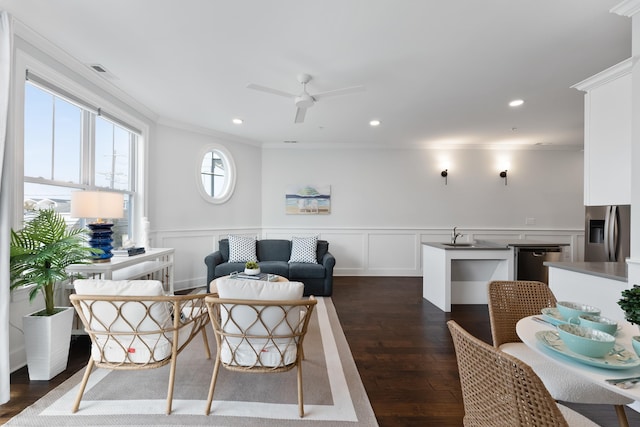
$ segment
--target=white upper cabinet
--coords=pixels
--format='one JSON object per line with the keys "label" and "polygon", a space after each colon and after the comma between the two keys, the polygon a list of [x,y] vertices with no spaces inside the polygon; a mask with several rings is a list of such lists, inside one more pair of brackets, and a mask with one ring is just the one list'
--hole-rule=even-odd
{"label": "white upper cabinet", "polygon": [[631,204],[631,145],[632,123],[632,79],[631,74],[632,62],[631,58],[573,86],[573,88],[586,92],[585,99],[584,172],[584,203],[589,206],[602,205]]}

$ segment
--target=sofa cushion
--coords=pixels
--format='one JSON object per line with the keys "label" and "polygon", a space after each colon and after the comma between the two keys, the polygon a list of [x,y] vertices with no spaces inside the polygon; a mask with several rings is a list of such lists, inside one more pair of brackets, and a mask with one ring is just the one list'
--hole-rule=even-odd
{"label": "sofa cushion", "polygon": [[228,262],[229,258],[229,242],[228,238],[226,239],[221,239],[219,242],[219,247],[218,249],[222,257],[222,261],[224,262]]}
{"label": "sofa cushion", "polygon": [[305,279],[320,278],[324,278],[326,272],[325,267],[319,264],[301,263],[289,263],[289,279],[294,280]]}
{"label": "sofa cushion", "polygon": [[238,262],[243,262],[245,263],[251,261],[256,262],[258,259],[256,255],[256,241],[255,237],[247,236],[229,235],[229,263]]}
{"label": "sofa cushion", "polygon": [[324,240],[318,240],[317,245],[317,261],[320,265],[323,261],[323,257],[328,253],[329,245],[328,241]]}
{"label": "sofa cushion", "polygon": [[245,267],[245,263],[230,263],[226,262],[221,264],[220,264],[215,267],[215,276],[218,277],[229,275],[235,272],[243,272]]}
{"label": "sofa cushion", "polygon": [[312,237],[292,237],[291,253],[289,263],[297,262],[302,263],[310,263],[314,264],[317,263],[317,243],[318,239],[317,235]]}
{"label": "sofa cushion", "polygon": [[287,262],[289,259],[291,251],[291,243],[289,240],[277,239],[265,239],[257,241],[257,254],[259,262],[266,261],[282,261]]}
{"label": "sofa cushion", "polygon": [[289,264],[285,261],[260,261],[259,264],[261,272],[265,273],[276,274],[288,278],[289,276]]}

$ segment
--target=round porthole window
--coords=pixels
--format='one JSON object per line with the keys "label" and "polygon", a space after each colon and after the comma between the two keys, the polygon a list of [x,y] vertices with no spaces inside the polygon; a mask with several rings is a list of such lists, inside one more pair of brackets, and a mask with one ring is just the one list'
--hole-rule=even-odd
{"label": "round porthole window", "polygon": [[232,195],[234,190],[236,171],[232,156],[226,149],[217,145],[206,147],[200,154],[199,158],[198,184],[198,188],[203,198],[211,203],[219,204],[227,201]]}

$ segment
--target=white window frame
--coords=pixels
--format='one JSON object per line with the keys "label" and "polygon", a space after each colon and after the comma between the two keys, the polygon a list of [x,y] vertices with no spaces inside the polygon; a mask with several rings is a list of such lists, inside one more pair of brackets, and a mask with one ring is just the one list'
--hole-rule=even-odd
{"label": "white window frame", "polygon": [[[211,204],[221,204],[225,203],[230,199],[234,192],[237,172],[235,162],[230,152],[223,146],[219,144],[209,144],[201,149],[197,157],[196,168],[196,173],[197,187],[201,197]],[[203,185],[201,170],[204,156],[211,151],[217,151],[220,155],[222,161],[226,166],[225,173],[226,171],[224,186],[220,196],[214,197],[208,194]]]}
{"label": "white window frame", "polygon": [[[14,176],[19,180],[13,194],[14,205],[13,226],[16,229],[21,227],[23,218],[23,186],[18,183],[24,183],[24,118],[26,74],[28,70],[55,86],[85,101],[90,105],[98,105],[110,114],[104,117],[110,121],[115,118],[116,125],[120,121],[128,124],[132,128],[140,131],[137,142],[137,151],[135,163],[135,171],[132,175],[132,192],[125,192],[132,195],[131,227],[137,236],[130,236],[139,240],[143,233],[142,218],[147,216],[146,178],[147,174],[147,135],[149,135],[149,126],[140,120],[79,83],[77,76],[73,79],[62,73],[53,67],[40,61],[20,48],[16,48],[15,55],[15,63],[12,93],[14,107],[12,121],[12,138],[15,142],[13,155],[14,161]],[[79,189],[94,189],[92,185],[82,182]],[[65,183],[67,187],[78,188],[78,186]],[[53,181],[47,181],[48,184],[58,184]],[[87,80],[87,84],[95,84]]]}

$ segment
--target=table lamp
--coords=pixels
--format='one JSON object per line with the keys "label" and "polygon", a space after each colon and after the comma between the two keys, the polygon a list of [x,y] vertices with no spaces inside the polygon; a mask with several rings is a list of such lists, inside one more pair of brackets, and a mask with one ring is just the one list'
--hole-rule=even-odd
{"label": "table lamp", "polygon": [[71,216],[75,218],[95,218],[97,221],[86,224],[92,233],[89,242],[91,247],[103,250],[102,254],[93,255],[93,262],[109,262],[113,255],[111,251],[113,248],[112,229],[113,223],[105,221],[105,219],[111,219],[122,218],[124,215],[124,198],[122,193],[118,193],[98,191],[77,191],[71,193]]}

